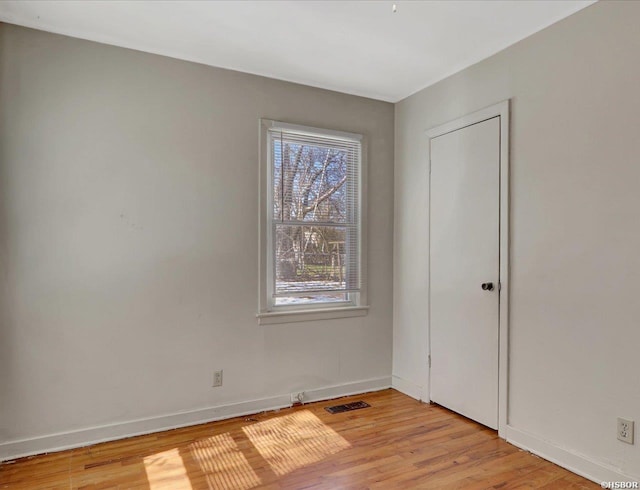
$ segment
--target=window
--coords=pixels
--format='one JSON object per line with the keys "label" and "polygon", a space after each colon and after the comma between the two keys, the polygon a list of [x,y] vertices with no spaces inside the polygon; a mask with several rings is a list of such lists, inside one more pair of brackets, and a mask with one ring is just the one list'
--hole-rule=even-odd
{"label": "window", "polygon": [[311,128],[272,121],[263,121],[261,149],[262,178],[261,207],[262,214],[261,251],[261,317],[277,316],[283,313],[290,313],[349,310],[360,307],[363,293],[362,282],[362,221],[361,217],[362,143],[360,135]]}

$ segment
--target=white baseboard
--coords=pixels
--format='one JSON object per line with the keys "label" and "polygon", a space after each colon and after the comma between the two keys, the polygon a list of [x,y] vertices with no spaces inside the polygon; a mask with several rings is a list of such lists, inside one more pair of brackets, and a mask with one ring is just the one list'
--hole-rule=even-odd
{"label": "white baseboard", "polygon": [[305,391],[304,400],[305,403],[313,402],[337,398],[339,397],[348,396],[387,389],[391,387],[391,377],[382,377],[334,386],[313,390]]}
{"label": "white baseboard", "polygon": [[[82,429],[43,436],[0,443],[0,461],[4,461],[32,455],[58,451],[167,430],[283,408],[291,406],[290,394],[272,397],[177,413]],[[317,401],[386,389],[391,386],[391,377],[377,378],[305,391],[305,402]]]}
{"label": "white baseboard", "polygon": [[412,382],[397,376],[393,374],[392,378],[392,382],[391,386],[398,391],[411,397],[417,400],[428,402],[428,398],[424,398],[424,391],[423,387]]}
{"label": "white baseboard", "polygon": [[506,431],[506,440],[513,445],[537,455],[544,459],[552,462],[570,471],[586,478],[599,484],[603,482],[628,481],[637,481],[638,479],[621,473],[618,469],[592,460],[585,456],[560,447],[551,442],[543,440],[536,436],[508,425]]}

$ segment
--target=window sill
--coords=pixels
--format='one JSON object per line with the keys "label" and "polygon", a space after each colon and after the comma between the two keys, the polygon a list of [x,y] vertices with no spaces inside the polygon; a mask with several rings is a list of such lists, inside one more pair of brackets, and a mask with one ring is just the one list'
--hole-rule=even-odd
{"label": "window sill", "polygon": [[349,306],[349,307],[297,310],[258,313],[257,316],[259,325],[281,324],[287,323],[313,321],[366,316],[370,306]]}

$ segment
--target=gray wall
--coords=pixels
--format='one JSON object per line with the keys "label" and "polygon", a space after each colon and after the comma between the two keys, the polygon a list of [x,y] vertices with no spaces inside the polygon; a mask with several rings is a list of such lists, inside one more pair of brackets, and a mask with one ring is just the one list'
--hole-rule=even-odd
{"label": "gray wall", "polygon": [[[388,381],[391,373],[392,307],[393,105],[389,104],[4,24],[0,30],[0,443],[237,402],[281,395],[376,378]],[[258,142],[260,117],[365,134],[368,139],[369,295],[371,309],[366,317],[258,327]],[[213,369],[224,369],[224,387],[211,389]]]}
{"label": "gray wall", "polygon": [[639,225],[640,205],[640,2],[599,2],[465,70],[396,104],[394,315],[394,383],[420,394],[426,373],[427,313],[428,178],[424,130],[511,97],[511,290],[509,423],[515,430],[511,434],[568,461],[575,454],[583,469],[603,475],[610,469],[640,478],[640,445],[629,446],[616,440],[616,416],[640,420],[640,384],[637,363],[640,340],[640,229]]}

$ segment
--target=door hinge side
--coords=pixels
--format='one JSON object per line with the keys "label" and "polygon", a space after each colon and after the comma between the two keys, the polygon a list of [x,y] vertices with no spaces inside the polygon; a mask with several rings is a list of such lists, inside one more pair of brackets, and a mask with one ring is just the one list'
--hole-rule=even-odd
{"label": "door hinge side", "polygon": [[428,367],[431,368],[431,355],[428,355]]}

